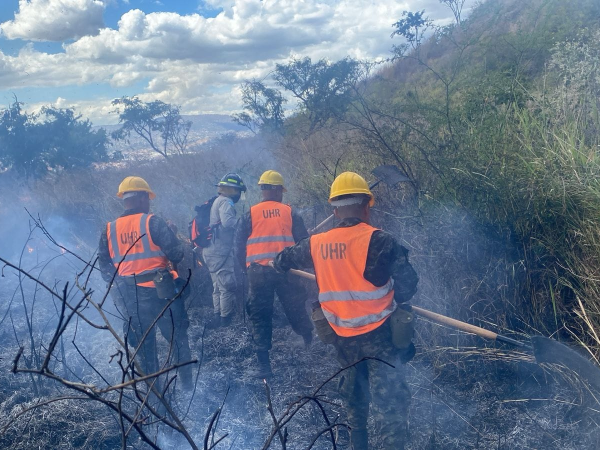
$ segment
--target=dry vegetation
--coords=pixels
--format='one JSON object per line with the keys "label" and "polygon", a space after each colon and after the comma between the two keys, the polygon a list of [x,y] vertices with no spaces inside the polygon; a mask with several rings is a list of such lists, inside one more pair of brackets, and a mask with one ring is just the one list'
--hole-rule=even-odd
{"label": "dry vegetation", "polygon": [[[414,54],[381,70],[370,81],[357,87],[353,113],[310,132],[301,113],[288,121],[285,137],[263,135],[260,140],[223,140],[198,152],[164,161],[125,162],[26,183],[1,173],[0,215],[11,220],[0,222],[0,231],[14,237],[7,248],[18,259],[28,218],[21,206],[41,215],[56,237],[91,258],[103,224],[121,211],[114,193],[122,177],[133,174],[146,178],[158,195],[153,210],[176,223],[184,236],[193,206],[213,195],[212,183],[228,170],[237,170],[251,187],[265,168],[279,167],[290,182],[288,201],[302,209],[307,224],[313,226],[329,213],[325,200],[329,183],[342,169],[367,173],[379,164],[392,163],[410,168],[412,182],[395,189],[384,185],[377,187],[373,222],[394,234],[408,250],[422,281],[414,304],[525,340],[530,335],[549,335],[597,358],[600,345],[600,240],[598,222],[600,207],[598,145],[600,82],[596,1],[561,2],[557,0],[509,1],[484,3],[462,27],[448,28]],[[536,366],[531,355],[422,321],[417,326],[418,355],[409,366],[409,380],[413,394],[410,448],[540,448],[580,449],[600,447],[600,403],[584,383],[562,366]],[[194,437],[201,443],[212,415],[226,400],[215,430],[215,440],[228,433],[221,448],[260,448],[272,427],[263,384],[244,376],[253,361],[248,331],[239,307],[236,327],[204,335],[203,325],[210,312],[210,289],[202,272],[194,272],[194,296],[189,305],[194,356],[200,360],[196,392],[190,404],[184,395],[176,403]],[[30,377],[8,373],[18,346],[14,339],[28,339],[24,308],[32,305],[34,289],[30,284],[22,300],[14,274],[5,269],[0,283],[0,428],[10,424],[0,437],[0,447],[114,448],[121,443],[114,415],[100,405],[67,399],[35,410],[11,422],[22,408],[62,393],[54,386],[35,393]],[[272,358],[277,376],[270,387],[275,413],[280,415],[289,403],[310,392],[337,369],[326,346],[318,342],[306,352],[279,315]],[[44,250],[44,257],[25,255],[26,268],[51,283],[69,281],[79,267],[61,256]],[[325,423],[317,408],[306,407],[289,424],[289,448],[306,448]],[[57,310],[40,297],[34,313],[35,347],[47,341]],[[112,342],[99,338],[86,341],[85,348],[108,371],[108,355],[101,351]],[[182,448],[178,437],[157,434],[161,447]],[[327,404],[330,419],[345,420],[339,405]],[[40,236],[27,244],[38,249],[53,247]],[[323,390],[329,400],[336,401],[335,380]],[[256,200],[257,192],[251,189],[249,201],[240,205],[241,211]],[[324,436],[313,448],[332,448]],[[66,341],[66,361],[76,355]],[[97,375],[87,369],[81,376],[94,380]],[[57,256],[53,266],[45,266],[48,259]]]}

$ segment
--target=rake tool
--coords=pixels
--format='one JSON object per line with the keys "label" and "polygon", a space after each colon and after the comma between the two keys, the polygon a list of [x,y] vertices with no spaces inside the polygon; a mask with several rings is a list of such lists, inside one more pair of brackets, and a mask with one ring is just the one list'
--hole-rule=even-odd
{"label": "rake tool", "polygon": [[[530,342],[523,342],[468,323],[457,320],[413,305],[411,310],[416,314],[437,323],[491,340],[503,342],[520,348],[524,350],[532,351],[537,363],[557,364],[567,368],[575,373],[591,387],[600,392],[600,368],[592,362],[571,348],[553,339],[542,336],[533,336],[529,337]],[[316,275],[291,268],[290,273],[316,282]]]}

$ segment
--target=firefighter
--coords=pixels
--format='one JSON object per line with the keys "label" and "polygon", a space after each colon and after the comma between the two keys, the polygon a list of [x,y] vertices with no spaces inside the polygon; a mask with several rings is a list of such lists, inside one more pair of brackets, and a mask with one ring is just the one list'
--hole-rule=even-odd
{"label": "firefighter", "polygon": [[[184,304],[184,293],[179,293],[185,284],[171,267],[181,261],[184,255],[183,246],[164,220],[150,213],[150,201],[156,197],[146,181],[139,177],[129,176],[120,184],[117,196],[123,199],[125,212],[113,222],[108,223],[99,243],[99,266],[104,280],[110,282],[115,277],[111,289],[116,305],[125,320],[124,331],[130,346],[135,349],[144,335],[161,312],[167,302],[176,297],[169,309],[159,319],[156,324],[164,338],[173,345],[174,364],[190,361],[191,357],[187,333],[189,323]],[[155,328],[151,328],[139,349],[141,367],[145,374],[156,373],[160,368],[157,353]],[[178,374],[185,389],[192,388],[192,369],[190,364],[178,369]]]}
{"label": "firefighter", "polygon": [[234,263],[234,236],[237,219],[235,205],[247,189],[243,181],[239,175],[234,173],[228,173],[217,183],[218,197],[214,200],[210,212],[210,227],[212,234],[211,242],[203,251],[202,255],[209,270],[213,284],[213,298],[214,318],[208,323],[207,328],[216,328],[230,325],[233,317],[235,301],[237,294],[237,286]]}
{"label": "firefighter", "polygon": [[261,189],[262,201],[256,205],[252,206],[250,210],[240,221],[236,235],[236,253],[240,259],[240,265],[245,268],[249,285],[249,292],[246,308],[250,323],[254,347],[257,356],[258,368],[251,374],[263,379],[272,375],[269,353],[272,346],[272,322],[275,292],[293,330],[303,338],[306,347],[310,346],[312,339],[312,326],[305,307],[306,291],[297,278],[277,272],[269,265],[280,251],[309,236],[301,217],[289,206],[282,203],[285,190],[283,175],[273,170],[269,170],[263,173],[258,183]]}
{"label": "firefighter", "polygon": [[416,291],[418,278],[408,259],[408,251],[389,234],[370,225],[370,208],[374,203],[374,198],[365,180],[357,173],[345,172],[337,177],[332,185],[329,201],[340,224],[332,230],[316,235],[282,251],[274,260],[275,270],[282,271],[309,267],[314,268],[319,290],[319,301],[313,312],[313,320],[317,311],[324,320],[314,322],[319,336],[331,336],[324,341],[335,345],[338,362],[344,367],[356,363],[366,357],[375,357],[392,364],[394,368],[375,360],[365,360],[344,371],[340,383],[340,391],[350,424],[352,445],[355,450],[368,450],[367,420],[370,406],[385,449],[403,449],[407,436],[408,410],[411,397],[405,378],[405,367],[399,362],[406,362],[414,356],[410,307],[407,303]]}

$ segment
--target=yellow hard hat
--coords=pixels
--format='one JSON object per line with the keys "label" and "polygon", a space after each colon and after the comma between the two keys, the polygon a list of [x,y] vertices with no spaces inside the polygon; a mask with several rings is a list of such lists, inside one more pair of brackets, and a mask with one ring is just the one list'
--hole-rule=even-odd
{"label": "yellow hard hat", "polygon": [[329,202],[338,197],[346,195],[362,194],[370,197],[369,207],[374,205],[374,197],[367,183],[363,177],[356,173],[352,172],[344,172],[337,177],[332,184],[330,193]]}
{"label": "yellow hard hat", "polygon": [[282,186],[285,193],[286,190],[284,186],[284,181],[283,177],[279,172],[272,170],[266,170],[261,176],[258,185],[263,185]]}
{"label": "yellow hard hat", "polygon": [[123,198],[124,193],[131,192],[147,192],[150,199],[154,199],[156,196],[154,192],[150,188],[147,182],[143,178],[134,176],[127,177],[120,183],[118,192],[116,197]]}

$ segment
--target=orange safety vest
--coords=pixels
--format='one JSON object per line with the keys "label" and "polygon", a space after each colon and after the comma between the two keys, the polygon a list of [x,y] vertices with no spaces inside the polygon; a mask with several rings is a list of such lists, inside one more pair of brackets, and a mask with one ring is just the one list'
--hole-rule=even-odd
{"label": "orange safety vest", "polygon": [[198,246],[196,244],[194,241],[199,235],[199,233],[197,231],[196,219],[195,217],[192,221],[191,226],[191,241],[193,245],[194,248]]}
{"label": "orange safety vest", "polygon": [[313,235],[310,239],[311,253],[314,264],[319,292],[319,301],[324,314],[338,336],[351,337],[367,333],[379,327],[397,307],[394,300],[393,279],[390,278],[384,286],[377,287],[364,278],[368,250],[372,234],[377,229],[365,223],[360,223],[355,226],[336,228],[325,233]]}
{"label": "orange safety vest", "polygon": [[246,265],[248,266],[252,263],[257,263],[262,265],[266,265],[275,258],[275,256],[285,248],[294,245],[294,240],[292,232],[292,218],[291,207],[282,203],[273,201],[265,201],[251,207],[251,214],[252,232],[247,241],[246,254]]}
{"label": "orange safety vest", "polygon": [[[131,277],[135,275],[142,275],[155,272],[159,269],[166,269],[169,265],[169,260],[162,251],[152,240],[149,229],[150,219],[153,215],[139,213],[118,218],[117,220],[107,224],[107,237],[110,256],[119,276],[124,277]],[[155,287],[153,281],[137,283],[141,287]],[[176,272],[172,271],[173,277],[177,278]]]}

